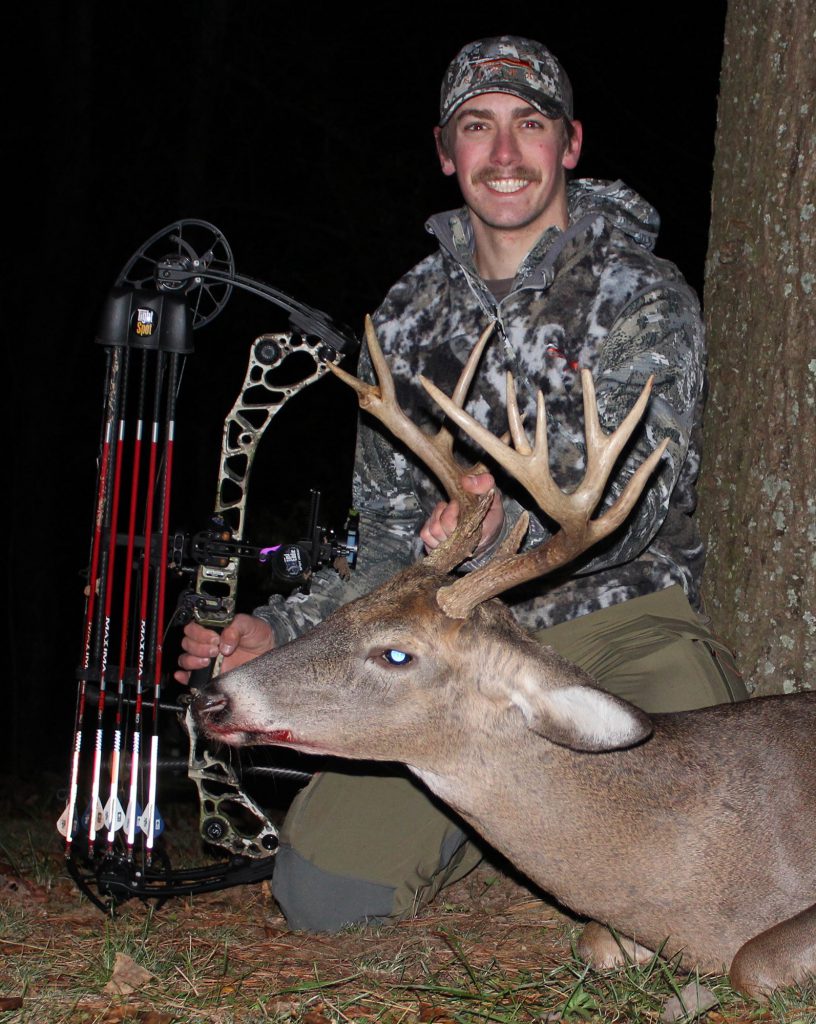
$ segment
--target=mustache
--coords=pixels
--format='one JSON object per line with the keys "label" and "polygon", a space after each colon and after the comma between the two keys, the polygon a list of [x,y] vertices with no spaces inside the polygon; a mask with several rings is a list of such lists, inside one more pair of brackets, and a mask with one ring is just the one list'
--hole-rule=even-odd
{"label": "mustache", "polygon": [[541,181],[541,174],[537,170],[520,166],[511,170],[486,167],[474,172],[471,178],[472,184],[483,184],[501,178],[508,178],[533,182],[537,183]]}

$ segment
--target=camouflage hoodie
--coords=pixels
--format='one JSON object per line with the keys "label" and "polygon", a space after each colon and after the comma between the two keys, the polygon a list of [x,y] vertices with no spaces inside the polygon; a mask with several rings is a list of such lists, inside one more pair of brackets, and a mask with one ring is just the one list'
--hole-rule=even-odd
{"label": "camouflage hoodie", "polygon": [[[551,464],[555,480],[567,489],[582,477],[585,459],[580,368],[590,368],[595,379],[601,423],[607,431],[615,428],[633,403],[650,373],[656,379],[645,421],[610,486],[603,502],[612,502],[646,453],[668,436],[668,450],[626,526],[563,573],[504,595],[522,625],[532,629],[560,622],[680,583],[696,607],[704,552],[694,521],[706,350],[697,299],[674,265],[651,254],[659,222],[655,209],[620,182],[581,180],[569,184],[569,227],[548,229],[521,264],[509,294],[498,303],[475,270],[471,229],[467,209],[437,215],[425,225],[440,247],[396,283],[375,315],[376,331],[393,372],[400,404],[412,418],[428,425],[439,423],[439,414],[415,380],[422,372],[450,394],[469,351],[486,325],[494,320],[497,328],[482,360],[466,408],[497,435],[506,431],[504,375],[508,367],[516,375],[519,404],[527,424],[535,423],[535,388],[542,388],[546,399]],[[341,604],[372,589],[421,554],[417,531],[441,496],[434,482],[379,426],[363,416],[358,433],[353,492],[361,517],[359,566],[349,584],[330,574],[317,579],[310,597],[274,598],[255,613],[271,622],[280,643],[301,634]],[[529,498],[515,483],[498,474],[506,509],[505,533]],[[533,519],[525,546],[539,543],[554,526],[542,515]],[[480,453],[461,435],[456,443],[464,460],[476,461]],[[370,364],[364,352],[359,370],[370,377]]]}

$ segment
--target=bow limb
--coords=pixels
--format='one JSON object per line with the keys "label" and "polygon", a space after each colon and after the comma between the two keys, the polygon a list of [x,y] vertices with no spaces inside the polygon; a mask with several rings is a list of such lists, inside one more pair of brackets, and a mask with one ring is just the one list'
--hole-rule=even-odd
{"label": "bow limb", "polygon": [[[238,543],[244,539],[244,526],[251,469],[262,436],[287,401],[324,376],[341,356],[323,342],[291,334],[265,334],[254,340],[242,388],[224,423],[220,466],[213,520],[223,539]],[[197,787],[200,805],[200,830],[202,837],[236,855],[258,858],[269,857],[277,847],[277,829],[256,802],[242,790],[238,774],[231,765],[205,747],[197,736],[189,711],[182,722],[189,735],[188,776]],[[214,559],[197,567],[193,613],[198,623],[220,630],[230,623],[235,615],[240,559],[239,555]],[[281,386],[275,373],[290,356],[310,356],[314,369],[295,382]],[[202,685],[219,666],[220,657],[209,667],[191,675],[191,688]],[[247,818],[256,832],[248,834]],[[240,824],[234,811],[241,807]]]}

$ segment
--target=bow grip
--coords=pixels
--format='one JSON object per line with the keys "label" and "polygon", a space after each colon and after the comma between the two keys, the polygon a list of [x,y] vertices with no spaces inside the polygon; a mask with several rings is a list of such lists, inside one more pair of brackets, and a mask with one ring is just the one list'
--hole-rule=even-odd
{"label": "bow grip", "polygon": [[[190,671],[188,685],[191,691],[195,689],[200,690],[206,688],[214,674],[218,657],[210,659],[209,664],[201,668]],[[208,623],[208,628],[219,634],[222,632],[222,628]]]}

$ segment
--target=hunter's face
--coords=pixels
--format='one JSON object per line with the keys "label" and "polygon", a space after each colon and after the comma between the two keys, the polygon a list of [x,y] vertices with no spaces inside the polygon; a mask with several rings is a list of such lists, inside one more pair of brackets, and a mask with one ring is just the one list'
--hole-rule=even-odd
{"label": "hunter's face", "polygon": [[566,170],[576,166],[580,152],[581,137],[580,126],[571,140],[567,139],[562,121],[547,118],[523,100],[511,94],[489,93],[468,99],[453,115],[450,128],[446,134],[447,150],[440,146],[440,129],[436,133],[442,171],[448,175],[456,175],[464,199],[471,212],[487,229],[501,232],[527,230],[540,234],[551,225],[566,227]]}

